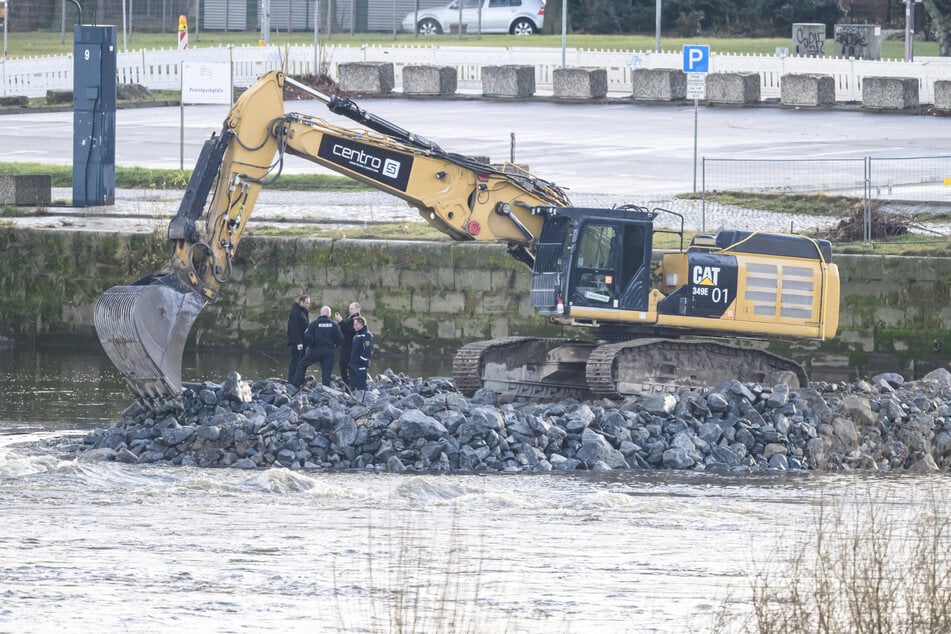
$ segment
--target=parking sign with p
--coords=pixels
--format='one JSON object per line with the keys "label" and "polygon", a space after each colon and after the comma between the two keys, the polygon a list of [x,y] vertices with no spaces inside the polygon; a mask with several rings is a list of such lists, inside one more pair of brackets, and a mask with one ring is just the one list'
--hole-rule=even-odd
{"label": "parking sign with p", "polygon": [[688,73],[705,73],[709,72],[709,66],[710,54],[708,45],[685,45],[683,48],[683,72]]}

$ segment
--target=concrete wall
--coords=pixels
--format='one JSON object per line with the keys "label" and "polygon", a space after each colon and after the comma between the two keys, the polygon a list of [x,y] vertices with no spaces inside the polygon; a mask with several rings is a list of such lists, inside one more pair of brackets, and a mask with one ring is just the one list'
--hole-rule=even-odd
{"label": "concrete wall", "polygon": [[[225,285],[220,302],[205,309],[192,331],[198,344],[238,347],[283,347],[287,311],[295,296],[304,293],[339,310],[353,300],[360,301],[383,350],[452,354],[461,342],[508,335],[577,336],[577,332],[557,327],[536,316],[529,304],[530,270],[507,255],[502,245],[257,237],[250,236],[242,242],[232,282]],[[127,284],[161,267],[169,253],[164,236],[20,230],[0,226],[0,336],[29,337],[72,344],[96,342],[91,319],[98,295],[113,285]],[[842,281],[840,336],[829,342],[776,342],[770,348],[779,353],[809,350],[818,368],[823,363],[862,367],[877,355],[896,355],[903,360],[937,360],[946,365],[951,349],[951,258],[922,258],[837,255]]]}

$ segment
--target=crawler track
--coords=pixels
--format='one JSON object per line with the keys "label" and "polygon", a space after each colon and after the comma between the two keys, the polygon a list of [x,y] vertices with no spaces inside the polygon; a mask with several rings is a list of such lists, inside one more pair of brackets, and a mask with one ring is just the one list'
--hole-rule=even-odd
{"label": "crawler track", "polygon": [[700,387],[716,385],[732,379],[768,384],[785,383],[795,386],[806,386],[808,381],[805,371],[798,363],[768,352],[701,340],[644,339],[602,345],[593,351],[587,362],[586,377],[589,388],[597,395],[610,398],[618,398],[626,395],[670,391],[685,387]]}
{"label": "crawler track", "polygon": [[596,346],[592,343],[567,340],[523,337],[509,337],[467,344],[459,350],[453,361],[453,374],[458,390],[469,396],[484,386],[496,392],[534,398],[564,398],[568,396],[622,398],[629,395],[671,391],[716,385],[732,379],[767,384],[786,383],[792,386],[806,386],[806,373],[799,364],[769,352],[708,341],[657,338],[633,340]]}

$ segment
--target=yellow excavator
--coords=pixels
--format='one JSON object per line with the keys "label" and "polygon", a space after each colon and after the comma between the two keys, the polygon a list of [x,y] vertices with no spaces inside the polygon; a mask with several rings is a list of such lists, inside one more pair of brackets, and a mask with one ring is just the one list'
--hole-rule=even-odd
{"label": "yellow excavator", "polygon": [[[94,322],[102,345],[135,396],[151,401],[176,397],[181,391],[181,358],[187,336],[200,310],[215,300],[232,273],[232,262],[262,187],[278,177],[285,153],[300,156],[396,196],[416,208],[428,223],[455,240],[504,242],[513,258],[532,268],[531,304],[540,315],[559,324],[590,327],[591,340],[509,337],[463,345],[453,360],[453,373],[458,389],[468,395],[481,388],[537,398],[577,392],[610,397],[714,384],[731,379],[805,386],[807,375],[800,364],[754,347],[728,344],[716,338],[833,338],[838,327],[839,279],[828,242],[800,236],[732,230],[696,235],[685,249],[682,216],[679,230],[654,228],[655,217],[668,211],[631,206],[608,209],[573,208],[563,189],[509,163],[497,167],[454,153],[366,111],[349,99],[325,95],[274,71],[259,78],[232,106],[222,131],[205,142],[178,212],[169,224],[168,237],[174,246],[171,267],[129,285],[109,288],[96,304]],[[346,128],[312,116],[284,111],[285,89],[318,98],[333,113],[360,123],[359,128]],[[654,233],[679,234],[680,249],[652,260]]]}

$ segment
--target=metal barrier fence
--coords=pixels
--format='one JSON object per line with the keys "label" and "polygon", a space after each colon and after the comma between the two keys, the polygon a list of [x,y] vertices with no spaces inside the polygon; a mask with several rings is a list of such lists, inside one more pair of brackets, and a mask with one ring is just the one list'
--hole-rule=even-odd
{"label": "metal barrier fence", "polygon": [[[150,89],[180,89],[179,69],[183,60],[194,63],[232,61],[236,86],[248,86],[262,71],[281,67],[285,57],[289,74],[311,73],[318,66],[325,67],[332,77],[337,78],[337,65],[347,62],[389,62],[394,64],[396,90],[402,90],[401,70],[405,65],[435,64],[456,67],[460,91],[479,91],[481,87],[481,68],[487,65],[526,65],[535,67],[537,94],[551,93],[554,70],[562,66],[562,52],[560,48],[397,45],[349,46],[326,42],[316,49],[312,46],[264,47],[204,48],[127,51],[118,53],[118,82],[139,83]],[[951,65],[946,58],[921,58],[911,62],[891,60],[859,60],[848,58],[784,57],[764,55],[713,53],[710,59],[710,72],[754,72],[760,76],[760,95],[763,100],[781,98],[781,76],[788,74],[823,74],[834,78],[836,100],[842,102],[862,101],[862,80],[870,76],[912,77],[918,80],[920,104],[934,104],[935,83],[940,80],[951,80]],[[565,61],[568,66],[605,68],[609,93],[631,95],[633,88],[633,71],[638,68],[678,70],[682,68],[682,51],[645,51],[566,48]],[[48,90],[72,90],[72,55],[32,58],[0,58],[0,96],[43,97]]]}
{"label": "metal barrier fence", "polygon": [[[951,156],[911,157],[866,157],[848,159],[739,159],[703,158],[701,163],[702,195],[701,230],[706,231],[708,195],[723,192],[735,192],[759,194],[818,194],[856,198],[864,208],[864,234],[866,242],[872,238],[872,203],[877,202],[894,211],[919,212],[951,211]],[[840,220],[852,210],[843,208],[843,216],[832,220]]]}

